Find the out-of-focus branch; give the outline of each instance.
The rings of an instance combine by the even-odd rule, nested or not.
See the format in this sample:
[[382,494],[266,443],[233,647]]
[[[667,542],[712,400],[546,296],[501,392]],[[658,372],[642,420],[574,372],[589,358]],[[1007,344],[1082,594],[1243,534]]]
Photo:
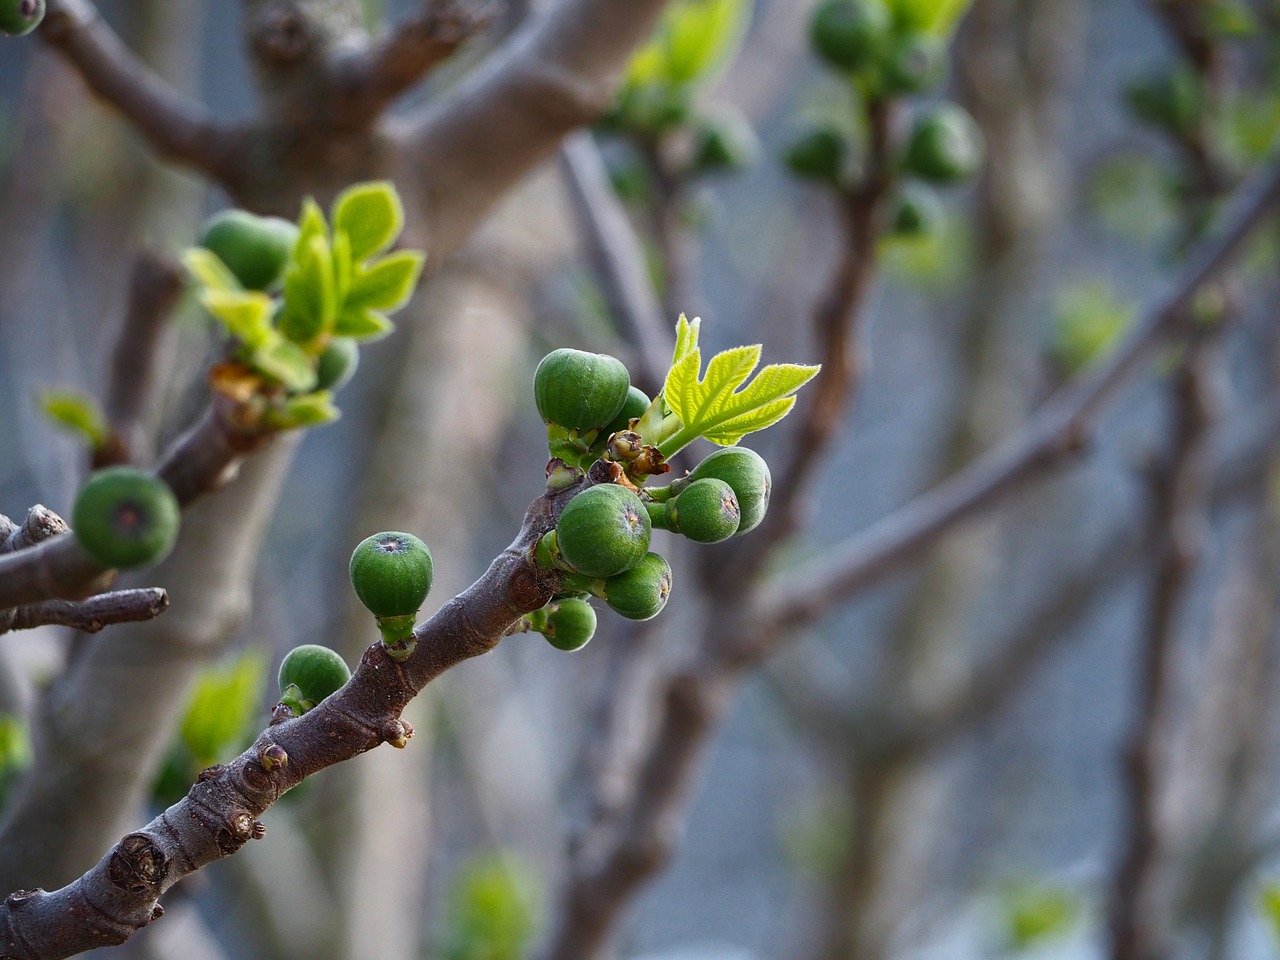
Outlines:
[[120,623],[145,621],[160,615],[170,605],[166,591],[160,588],[140,588],[103,593],[82,601],[51,600],[15,609],[9,630],[21,630],[46,625],[57,625],[70,627],[86,633],[95,633],[107,626]]
[[185,273],[175,261],[157,254],[144,252],[136,259],[130,281],[128,301],[121,329],[113,351],[105,404],[107,417],[117,442],[112,460],[94,463],[98,467],[110,462],[147,462],[151,453],[151,444],[146,426],[149,409],[155,390],[156,361],[160,353],[166,324],[184,289]]
[[332,82],[342,111],[371,122],[393,101],[412,87],[436,66],[456,52],[461,45],[487,28],[494,18],[494,5],[486,0],[424,0],[418,13],[390,27],[379,37],[357,51],[342,53],[331,68]]
[[225,183],[232,178],[232,159],[239,141],[234,131],[215,122],[199,104],[180,95],[131,53],[88,0],[49,0],[40,35],[82,78],[93,93],[122,114],[149,146],[166,159],[197,170],[214,180]]
[[1195,342],[1174,378],[1173,447],[1167,464],[1153,470],[1152,484],[1156,506],[1153,526],[1161,537],[1141,653],[1137,718],[1125,756],[1128,837],[1125,851],[1114,872],[1110,908],[1110,954],[1113,960],[1153,960],[1164,955],[1171,944],[1172,928],[1169,899],[1167,838],[1163,835],[1160,813],[1171,721],[1170,700],[1175,679],[1173,659],[1177,630],[1191,575],[1204,547],[1212,480],[1207,439],[1216,411],[1213,380],[1217,337]]
[[795,572],[773,583],[761,604],[760,616],[772,625],[776,640],[785,625],[788,629],[818,619],[862,587],[890,573],[918,554],[952,526],[1006,499],[1008,495],[1082,449],[1095,417],[1109,398],[1141,368],[1154,351],[1182,326],[1195,295],[1234,260],[1255,228],[1267,218],[1280,198],[1280,163],[1273,161],[1258,179],[1243,189],[1222,232],[1202,243],[1172,290],[1147,311],[1127,340],[1100,366],[1062,389],[1019,432],[963,470],[863,532],[800,566]]
[[576,489],[536,500],[527,513],[520,534],[478,581],[416,629],[416,651],[401,663],[391,658],[381,643],[369,647],[347,686],[298,719],[280,713],[247,751],[228,764],[207,768],[186,797],[142,829],[123,838],[95,867],[64,888],[48,893],[41,890],[15,891],[0,906],[0,949],[17,960],[57,960],[93,947],[120,943],[162,914],[158,898],[183,877],[263,836],[265,828],[258,817],[284,793],[315,772],[389,742],[402,747],[413,731],[398,717],[406,705],[427,683],[458,663],[493,649],[517,619],[547,602],[558,584],[558,575],[538,571],[529,561],[530,548],[554,523],[559,508]]
[[661,307],[654,293],[643,250],[609,181],[607,171],[591,133],[584,131],[568,137],[561,148],[562,167],[574,209],[588,245],[590,257],[602,282],[611,313],[622,329],[623,336],[633,348],[633,380],[651,395],[661,389],[672,347]]
[[402,183],[416,194],[405,200],[417,209],[433,259],[453,251],[499,197],[539,161],[551,155],[562,138],[574,128],[594,120],[606,110],[631,51],[648,35],[667,0],[636,0],[622,5],[610,0],[563,0],[545,12],[533,14],[497,53],[441,101],[426,108],[405,133],[398,160],[403,164]]

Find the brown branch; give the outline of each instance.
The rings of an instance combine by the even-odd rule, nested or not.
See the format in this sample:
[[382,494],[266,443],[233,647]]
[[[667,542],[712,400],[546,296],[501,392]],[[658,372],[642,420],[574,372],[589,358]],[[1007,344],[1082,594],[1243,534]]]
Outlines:
[[567,138],[561,148],[562,168],[577,219],[588,246],[590,258],[602,283],[611,314],[619,324],[624,338],[633,348],[633,381],[651,395],[661,389],[672,350],[671,338],[663,317],[663,309],[654,293],[643,249],[608,179],[608,174],[592,135],[584,130]]
[[199,104],[186,98],[155,74],[125,46],[88,0],[49,0],[40,36],[65,59],[96,96],[117,110],[161,157],[192,168],[226,185],[233,177],[232,166],[238,140],[232,129],[216,123]]
[[1267,218],[1280,198],[1280,162],[1273,161],[1262,175],[1243,189],[1221,233],[1202,242],[1172,290],[1146,312],[1127,340],[1100,366],[1060,390],[1027,424],[998,447],[925,494],[772,584],[757,615],[772,626],[771,644],[777,641],[784,626],[789,629],[818,619],[854,593],[913,559],[951,527],[1003,501],[1013,492],[1081,450],[1100,409],[1120,387],[1144,367],[1152,353],[1180,329],[1196,293],[1234,260],[1255,228]]
[[[153,253],[142,253],[136,258],[131,275],[126,312],[112,355],[108,387],[106,392],[105,411],[116,440],[114,462],[146,462],[152,451],[146,427],[149,408],[154,396],[156,368],[167,322],[184,289],[185,273],[176,261]],[[103,466],[107,463],[95,462],[95,466]]]
[[166,591],[160,588],[140,588],[103,593],[82,601],[52,600],[17,608],[14,613],[10,629],[15,630],[29,629],[45,625],[57,625],[70,627],[85,633],[95,633],[109,625],[150,620],[160,615],[170,605]]
[[491,651],[520,616],[545,604],[557,586],[556,575],[538,571],[528,560],[531,547],[554,523],[559,508],[576,490],[537,499],[527,513],[520,534],[478,581],[415,630],[416,651],[401,663],[392,659],[380,642],[367,649],[349,684],[304,716],[272,723],[247,751],[228,764],[208,768],[184,798],[140,830],[125,837],[93,868],[60,891],[15,891],[0,906],[0,951],[19,960],[58,960],[97,946],[118,944],[161,915],[158,898],[183,877],[261,837],[266,829],[258,818],[285,792],[320,770],[389,742],[401,747],[412,731],[398,718],[406,705],[426,684],[461,661]]

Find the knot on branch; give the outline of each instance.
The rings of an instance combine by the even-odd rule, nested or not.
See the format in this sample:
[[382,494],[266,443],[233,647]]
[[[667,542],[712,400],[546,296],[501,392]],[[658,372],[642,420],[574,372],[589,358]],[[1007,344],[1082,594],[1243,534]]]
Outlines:
[[247,810],[237,809],[229,814],[222,829],[217,832],[216,842],[220,851],[225,854],[234,854],[250,840],[262,839],[265,835],[266,829],[264,824],[258,820]]
[[257,58],[266,65],[277,67],[285,67],[296,63],[306,57],[314,49],[316,38],[308,19],[293,3],[278,3],[270,6],[260,17],[253,35],[253,49]]
[[383,740],[390,745],[398,749],[402,749],[407,746],[408,740],[414,735],[414,729],[410,723],[401,719],[393,719],[384,724],[380,732]]
[[134,833],[123,838],[113,852],[108,865],[108,876],[113,885],[133,895],[152,895],[157,893],[169,870],[169,858],[150,836],[142,833]]
[[20,908],[44,892],[43,888],[38,887],[33,889],[21,889],[11,892],[6,898],[6,902],[12,910]]
[[522,562],[512,573],[508,582],[508,594],[510,602],[519,612],[524,613],[539,609],[550,600],[552,593],[545,574],[530,563]]

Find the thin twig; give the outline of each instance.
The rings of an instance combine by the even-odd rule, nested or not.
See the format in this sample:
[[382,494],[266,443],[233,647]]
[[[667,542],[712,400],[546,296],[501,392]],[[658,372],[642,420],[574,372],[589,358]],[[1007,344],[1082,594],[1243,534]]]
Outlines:
[[50,600],[16,609],[10,626],[12,630],[30,629],[45,625],[57,625],[70,627],[85,633],[95,633],[110,625],[128,622],[139,622],[153,619],[167,609],[169,601],[166,591],[160,588],[140,588],[103,593],[82,601]]
[[75,69],[93,93],[120,112],[159,156],[195,169],[225,185],[233,180],[233,160],[239,140],[232,129],[215,123],[201,105],[182,96],[132,54],[88,0],[49,0],[45,19],[39,35]]

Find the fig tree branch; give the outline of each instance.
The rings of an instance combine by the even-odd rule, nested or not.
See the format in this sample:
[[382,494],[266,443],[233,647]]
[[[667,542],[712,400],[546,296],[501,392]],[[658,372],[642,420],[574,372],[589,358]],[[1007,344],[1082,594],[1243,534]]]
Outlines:
[[238,140],[232,128],[218,124],[197,102],[188,99],[166,83],[131,52],[88,0],[48,0],[46,17],[40,28],[40,36],[78,73],[92,92],[124,117],[151,148],[164,159],[194,169],[219,182],[226,182]]
[[25,890],[12,893],[0,906],[0,951],[19,960],[58,960],[95,947],[118,944],[163,914],[158,898],[182,878],[264,836],[266,826],[258,819],[281,795],[312,774],[388,742],[403,748],[412,731],[399,717],[407,703],[432,680],[459,662],[492,650],[521,616],[546,604],[557,586],[557,574],[540,571],[530,562],[530,549],[544,532],[554,526],[559,507],[576,489],[534,501],[518,536],[478,581],[415,629],[416,649],[405,661],[394,661],[380,642],[368,648],[348,684],[305,715],[293,719],[278,711],[250,748],[228,764],[207,768],[185,798],[141,829],[125,837],[91,870],[57,891]]
[[887,517],[776,581],[762,601],[760,615],[778,631],[813,622],[846,600],[852,594],[915,558],[946,530],[994,505],[1083,448],[1100,408],[1144,366],[1157,348],[1184,327],[1188,312],[1198,292],[1238,256],[1255,229],[1268,218],[1280,198],[1280,163],[1273,160],[1258,178],[1243,188],[1221,231],[1200,244],[1173,289],[1145,312],[1126,341],[1095,369],[1062,389],[1019,431],[954,476]]
[[166,591],[160,588],[140,588],[102,593],[82,601],[50,600],[18,608],[14,612],[10,630],[23,630],[45,625],[67,626],[86,633],[95,633],[110,625],[148,620],[160,615],[170,605]]

